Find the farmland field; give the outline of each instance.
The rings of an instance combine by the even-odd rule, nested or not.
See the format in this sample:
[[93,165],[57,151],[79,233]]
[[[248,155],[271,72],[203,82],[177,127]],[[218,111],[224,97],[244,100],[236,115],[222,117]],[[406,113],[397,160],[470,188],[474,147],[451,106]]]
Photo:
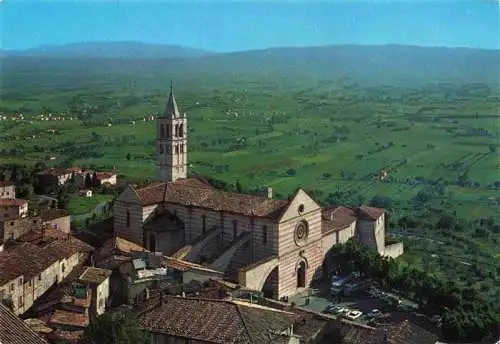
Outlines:
[[[238,181],[247,188],[271,186],[278,197],[285,197],[301,186],[314,192],[318,199],[324,199],[331,192],[347,193],[352,202],[368,201],[375,196],[389,197],[401,208],[411,207],[411,200],[429,185],[440,183],[445,186],[441,194],[430,199],[429,203],[451,202],[456,210],[467,209],[467,217],[498,215],[499,132],[496,123],[500,102],[495,90],[486,85],[476,84],[463,85],[439,84],[412,87],[362,86],[333,79],[329,80],[306,77],[293,79],[249,76],[239,78],[213,75],[213,87],[196,83],[191,77],[179,78],[175,90],[178,106],[188,115],[190,171],[232,183]],[[154,177],[155,165],[153,147],[155,136],[155,123],[148,117],[161,111],[166,101],[166,88],[117,83],[117,78],[100,77],[91,86],[84,84],[69,89],[47,82],[27,93],[22,87],[3,88],[0,110],[7,119],[0,122],[1,164],[12,163],[34,164],[40,160],[54,166],[96,166],[100,169],[118,168],[121,178],[148,179]],[[384,168],[389,173],[384,181],[377,181],[375,177]],[[157,77],[154,84],[169,85],[169,80]],[[147,76],[136,76],[137,85],[146,82]],[[24,120],[9,120],[16,113],[22,113]]]

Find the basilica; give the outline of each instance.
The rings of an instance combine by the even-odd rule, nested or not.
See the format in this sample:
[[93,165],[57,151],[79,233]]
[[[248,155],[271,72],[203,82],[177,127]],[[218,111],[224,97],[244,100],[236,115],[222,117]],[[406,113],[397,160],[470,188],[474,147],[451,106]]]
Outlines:
[[290,199],[274,199],[270,187],[264,195],[253,195],[228,192],[215,188],[202,178],[194,177],[188,179],[188,135],[186,114],[180,113],[171,87],[164,112],[157,117],[155,146],[158,182],[138,189],[130,184],[117,199],[114,205],[114,227],[115,235],[141,245],[151,251],[207,266],[224,274],[226,280],[235,282],[246,288],[260,290],[275,298],[293,295],[303,288],[307,288],[315,275],[320,270],[326,253],[333,245],[344,242],[353,237],[385,256],[396,257],[402,253],[402,243],[385,246],[385,209],[364,206],[352,208],[340,206],[325,208],[299,187]]

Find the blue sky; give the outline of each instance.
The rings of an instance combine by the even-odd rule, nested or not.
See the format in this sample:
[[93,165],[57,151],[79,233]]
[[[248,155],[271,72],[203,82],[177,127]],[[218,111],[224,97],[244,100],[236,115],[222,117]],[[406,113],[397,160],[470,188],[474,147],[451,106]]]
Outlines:
[[23,49],[43,45],[88,41],[140,41],[148,43],[174,44],[222,52],[281,46],[303,46],[337,44],[404,44],[428,46],[499,48],[499,16],[498,1],[477,0],[463,1],[456,0],[432,1],[419,0],[353,1],[256,1],[252,2],[230,1],[160,1],[62,0],[56,1],[0,0],[0,46],[6,49]]

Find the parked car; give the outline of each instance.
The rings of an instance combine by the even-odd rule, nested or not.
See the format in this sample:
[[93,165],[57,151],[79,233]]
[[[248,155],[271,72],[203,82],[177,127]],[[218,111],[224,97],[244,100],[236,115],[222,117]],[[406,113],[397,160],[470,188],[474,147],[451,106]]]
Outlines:
[[382,314],[378,309],[374,309],[367,314],[370,317],[377,317],[381,315]]
[[363,313],[361,311],[355,310],[351,310],[353,311],[350,311],[346,314],[345,315],[346,318],[350,320],[355,320],[361,317]]

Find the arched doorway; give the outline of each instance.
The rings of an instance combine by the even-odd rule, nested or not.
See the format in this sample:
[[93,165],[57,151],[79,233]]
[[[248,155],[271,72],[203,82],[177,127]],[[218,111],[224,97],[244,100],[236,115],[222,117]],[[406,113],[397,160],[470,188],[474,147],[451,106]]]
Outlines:
[[297,288],[305,288],[306,280],[306,265],[304,261],[301,261],[298,266],[297,271]]

